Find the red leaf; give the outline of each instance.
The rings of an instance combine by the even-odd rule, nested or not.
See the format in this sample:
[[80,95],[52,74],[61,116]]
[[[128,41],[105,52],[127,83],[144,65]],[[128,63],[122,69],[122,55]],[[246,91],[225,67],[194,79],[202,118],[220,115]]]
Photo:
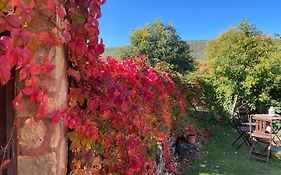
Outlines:
[[57,110],[53,112],[50,116],[50,117],[52,120],[55,125],[59,120],[60,118],[59,111]]
[[7,52],[7,56],[9,56],[12,65],[17,64],[17,69],[22,67],[23,65],[28,63],[32,57],[32,54],[30,50],[28,49],[16,48],[11,51],[13,52]]
[[59,6],[56,8],[56,12],[58,16],[62,18],[63,16],[64,18],[66,11],[65,13],[65,9],[61,6]]
[[27,46],[31,43],[32,39],[32,33],[27,31],[23,31],[22,33],[21,31],[21,38],[20,36],[23,46]]
[[90,101],[89,99],[88,107],[90,110],[95,111],[96,110],[98,105],[97,100],[95,100],[91,99]]
[[41,73],[42,69],[41,71],[41,66],[38,64],[34,64],[32,65],[31,65],[29,70],[32,75],[39,75],[37,74]]
[[37,93],[33,93],[30,98],[29,101],[31,105],[34,105],[37,100],[38,94]]
[[9,24],[10,24],[14,27],[16,28],[20,28],[22,25],[21,21],[18,15],[8,15],[5,17]]
[[27,77],[28,73],[26,69],[24,68],[22,69],[21,69],[20,73],[19,77],[20,75],[20,81],[21,81]]
[[8,167],[8,166],[11,161],[10,159],[7,159],[3,161],[0,166],[0,169],[4,169]]
[[20,2],[20,0],[11,0],[12,7],[13,6],[17,6]]
[[47,93],[47,89],[43,89],[39,91],[37,96],[36,97],[36,101],[39,103],[46,103],[48,99],[48,96],[46,95]]
[[23,89],[22,88],[22,92],[26,95],[32,95],[35,91],[33,87],[27,87]]
[[67,70],[68,75],[72,76],[78,81],[80,81],[81,77],[80,72],[70,68]]
[[0,51],[3,50],[1,51],[5,51],[12,48],[13,46],[12,38],[6,36],[2,36],[0,39]]
[[3,56],[0,56],[0,83],[4,84],[8,82],[10,78],[11,74],[10,71],[11,67],[10,66],[7,62],[7,58]]
[[134,155],[136,156],[132,157],[129,164],[130,168],[129,170],[131,170],[136,171],[131,173],[133,174],[132,175],[136,173],[134,172],[136,172],[140,170],[141,170],[142,167],[144,167],[145,162],[143,157],[141,156]]
[[124,112],[128,112],[130,109],[129,103],[126,101],[124,101],[121,105],[121,110]]
[[32,80],[30,79],[26,79],[25,82],[25,86],[28,87],[32,86]]
[[51,31],[50,36],[50,40],[51,44],[56,46],[59,45],[60,45],[60,38],[58,36],[58,32],[57,28],[53,28]]
[[38,40],[45,43],[49,42],[50,38],[50,34],[49,33],[44,31],[45,32],[39,32],[41,33],[37,34]]
[[70,28],[71,28],[69,22],[66,20],[61,23],[61,28],[63,32],[62,31],[63,34],[64,42],[66,42],[70,40],[71,39]]
[[105,47],[104,44],[100,43],[102,44],[96,44],[95,46],[95,50],[97,54],[98,52],[99,56],[101,54],[105,51]]
[[53,121],[54,125],[55,124],[59,121],[60,118],[63,118],[61,117],[67,113],[67,108],[64,108],[66,109],[56,110],[50,115],[50,117]]
[[6,84],[9,80],[11,75],[10,70],[9,68],[5,67],[0,67],[0,81],[2,84]]
[[70,45],[71,50],[79,57],[83,57],[86,53],[88,49],[86,44],[83,39],[84,38],[78,37],[77,37],[74,42],[73,41]]
[[46,59],[42,67],[42,70],[45,72],[52,72],[50,71],[54,70],[55,66],[51,61],[50,59]]
[[39,118],[48,114],[48,111],[47,104],[43,103],[39,105],[36,110],[35,117],[38,118]]
[[58,4],[58,1],[56,0],[47,0],[46,3],[47,8],[50,10],[54,10]]
[[6,18],[5,20],[2,15],[4,13],[1,14],[0,12],[0,32],[2,32],[6,30],[9,30],[9,26],[7,24]]
[[25,81],[25,83],[26,87],[33,86],[34,87],[38,87],[40,84],[40,79],[36,76],[31,76],[31,78]]
[[113,121],[112,126],[116,129],[118,130],[122,128],[123,126],[124,128],[124,123],[122,122],[124,122],[122,118],[120,117],[116,117]]
[[[17,95],[13,101],[13,103],[20,102],[23,96],[22,92],[20,91],[18,95]],[[15,105],[15,104],[14,103],[14,105]]]

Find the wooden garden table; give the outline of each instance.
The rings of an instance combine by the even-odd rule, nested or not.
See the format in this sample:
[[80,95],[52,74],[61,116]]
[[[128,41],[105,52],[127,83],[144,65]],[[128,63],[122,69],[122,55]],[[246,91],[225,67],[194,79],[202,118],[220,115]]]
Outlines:
[[261,118],[271,119],[272,121],[275,120],[281,120],[281,115],[277,114],[273,115],[275,116],[270,116],[267,114],[253,114],[250,116],[255,116]]

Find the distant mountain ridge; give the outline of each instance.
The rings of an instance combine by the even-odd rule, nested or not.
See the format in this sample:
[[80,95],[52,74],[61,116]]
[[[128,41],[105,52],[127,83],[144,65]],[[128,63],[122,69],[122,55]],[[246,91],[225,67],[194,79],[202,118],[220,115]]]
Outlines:
[[[205,54],[207,46],[207,44],[208,40],[188,40],[185,42],[187,42],[190,47],[190,48],[192,51],[192,55],[196,60],[200,60],[205,59]],[[122,47],[107,47],[103,55],[103,57],[111,56],[116,58],[119,50],[124,47],[124,46]]]
[[192,51],[192,55],[193,55],[195,59],[201,60],[205,59],[206,54],[207,44],[208,40],[189,40],[187,41],[186,41],[190,47],[190,48]]

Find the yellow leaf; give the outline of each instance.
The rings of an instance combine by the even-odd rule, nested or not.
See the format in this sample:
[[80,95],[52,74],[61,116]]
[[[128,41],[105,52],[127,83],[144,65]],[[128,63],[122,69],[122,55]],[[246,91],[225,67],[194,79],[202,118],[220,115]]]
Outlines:
[[84,103],[84,97],[80,95],[76,95],[78,96],[76,97],[77,101],[81,107]]
[[5,9],[6,5],[6,3],[2,1],[0,1],[0,10],[3,11],[1,10]]

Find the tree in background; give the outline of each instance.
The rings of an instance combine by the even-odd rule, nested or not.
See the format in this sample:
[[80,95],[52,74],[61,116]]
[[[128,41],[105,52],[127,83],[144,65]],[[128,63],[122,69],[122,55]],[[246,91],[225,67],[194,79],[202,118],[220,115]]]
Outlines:
[[135,54],[145,54],[148,58],[148,62],[151,66],[155,66],[158,61],[164,61],[172,65],[174,70],[178,72],[183,73],[194,69],[193,64],[193,59],[190,55],[191,50],[186,42],[182,40],[176,31],[172,24],[165,25],[158,19],[156,19],[154,24],[147,24],[146,27],[137,29],[131,34],[130,38],[130,45],[120,50],[118,55],[121,59],[125,59]]
[[265,36],[265,35],[253,25],[244,20],[235,28],[231,28],[222,34],[216,39],[213,40],[208,43],[207,55],[209,67],[209,71],[203,71],[203,78],[210,84],[210,79],[216,93],[215,96],[218,104],[222,105],[224,110],[229,111],[231,110],[234,95],[238,95],[240,104],[244,102],[249,109],[264,113],[271,104],[280,109],[281,66],[281,59],[280,40]]

